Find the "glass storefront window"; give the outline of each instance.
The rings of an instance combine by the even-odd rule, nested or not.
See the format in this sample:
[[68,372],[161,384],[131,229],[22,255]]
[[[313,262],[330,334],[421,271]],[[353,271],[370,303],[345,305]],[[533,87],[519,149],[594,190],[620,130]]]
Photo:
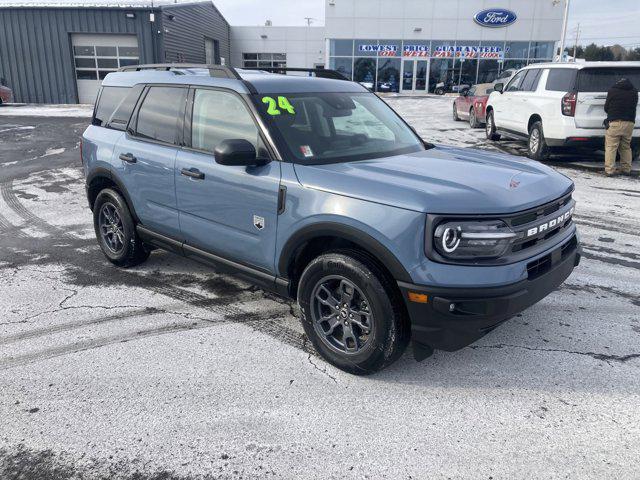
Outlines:
[[529,50],[529,42],[507,42],[506,47],[505,58],[510,59],[527,59]]
[[369,56],[377,57],[378,44],[378,40],[363,39],[365,40],[354,40],[354,56],[360,56],[358,57]]
[[553,57],[554,42],[531,42],[529,58],[532,59],[552,59]]
[[516,70],[522,68],[527,65],[527,61],[525,60],[508,60],[503,63],[503,65],[501,71],[503,71],[509,69],[514,69]]
[[431,60],[429,75],[429,92],[433,93],[439,83],[448,84],[453,84],[453,60],[449,59],[442,59],[436,58]]
[[403,41],[403,48],[402,53],[403,57],[422,57],[426,58],[430,56],[430,41],[408,40]]
[[379,40],[378,43],[379,44],[378,57],[400,57],[401,55],[402,42],[399,40]]
[[330,56],[353,56],[353,40],[330,40]]
[[378,63],[378,73],[376,87],[376,91],[383,92],[399,92],[400,70],[400,58],[379,58]]
[[472,85],[476,83],[476,79],[478,63],[478,59],[456,59],[454,64],[453,81],[454,85]]
[[374,89],[376,80],[376,58],[355,58],[353,70],[353,81],[363,83],[368,88]]
[[455,41],[445,40],[433,40],[431,43],[431,57],[440,58],[453,58],[454,54],[453,50],[455,46]]
[[480,47],[480,52],[478,56],[480,60],[503,60],[505,56],[505,42],[501,41],[482,41]]
[[345,76],[350,80],[352,79],[352,57],[346,58],[339,58],[331,57],[329,63],[329,68],[337,71]]
[[476,58],[479,54],[479,41],[465,40],[459,40],[456,42],[455,53],[455,58]]
[[500,69],[500,62],[497,60],[480,59],[479,62],[477,84],[485,83],[489,83],[494,81],[497,77],[499,73]]

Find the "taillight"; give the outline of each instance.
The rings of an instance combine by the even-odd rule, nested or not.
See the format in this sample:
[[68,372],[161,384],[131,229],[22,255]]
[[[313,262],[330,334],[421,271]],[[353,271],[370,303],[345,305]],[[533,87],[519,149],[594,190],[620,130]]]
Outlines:
[[574,92],[569,92],[563,96],[561,103],[562,114],[566,116],[575,117],[575,112],[577,100],[577,94]]

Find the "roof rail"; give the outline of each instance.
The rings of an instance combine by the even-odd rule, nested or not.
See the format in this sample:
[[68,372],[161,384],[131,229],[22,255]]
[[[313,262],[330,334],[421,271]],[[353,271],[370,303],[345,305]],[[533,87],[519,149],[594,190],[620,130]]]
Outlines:
[[151,70],[170,71],[176,69],[189,69],[196,68],[209,70],[210,77],[225,78],[243,80],[234,68],[221,65],[209,64],[197,64],[175,63],[169,63],[167,64],[146,64],[121,67],[118,71],[124,72],[131,71]]
[[243,67],[242,70],[253,70],[262,71],[279,74],[287,74],[287,72],[303,72],[314,73],[316,77],[350,81],[349,79],[339,72],[333,69],[317,68],[301,68],[279,67]]

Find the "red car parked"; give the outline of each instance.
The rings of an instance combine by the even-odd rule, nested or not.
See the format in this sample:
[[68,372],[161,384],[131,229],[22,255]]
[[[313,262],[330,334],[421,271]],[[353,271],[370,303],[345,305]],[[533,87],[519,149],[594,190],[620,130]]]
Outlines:
[[467,92],[462,94],[454,100],[453,107],[453,117],[456,121],[465,119],[469,120],[471,128],[479,128],[485,121],[485,109],[489,94],[493,91],[493,84],[480,84],[472,86]]
[[4,103],[8,103],[11,102],[12,98],[12,90],[4,85],[0,85],[0,105]]

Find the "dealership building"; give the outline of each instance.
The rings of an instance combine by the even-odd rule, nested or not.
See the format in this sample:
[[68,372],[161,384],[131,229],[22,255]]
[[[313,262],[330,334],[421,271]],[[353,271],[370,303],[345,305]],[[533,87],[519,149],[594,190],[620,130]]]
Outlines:
[[562,29],[563,3],[550,0],[326,0],[324,26],[295,27],[281,26],[230,26],[212,2],[183,3],[95,0],[89,6],[54,0],[42,3],[11,1],[0,3],[0,79],[13,89],[15,101],[39,103],[92,103],[103,76],[123,66],[139,63],[217,63],[249,68],[281,67],[330,68],[338,70],[350,79],[364,83],[376,90],[420,94],[433,91],[437,85],[473,84],[492,81],[503,70],[551,60]]

